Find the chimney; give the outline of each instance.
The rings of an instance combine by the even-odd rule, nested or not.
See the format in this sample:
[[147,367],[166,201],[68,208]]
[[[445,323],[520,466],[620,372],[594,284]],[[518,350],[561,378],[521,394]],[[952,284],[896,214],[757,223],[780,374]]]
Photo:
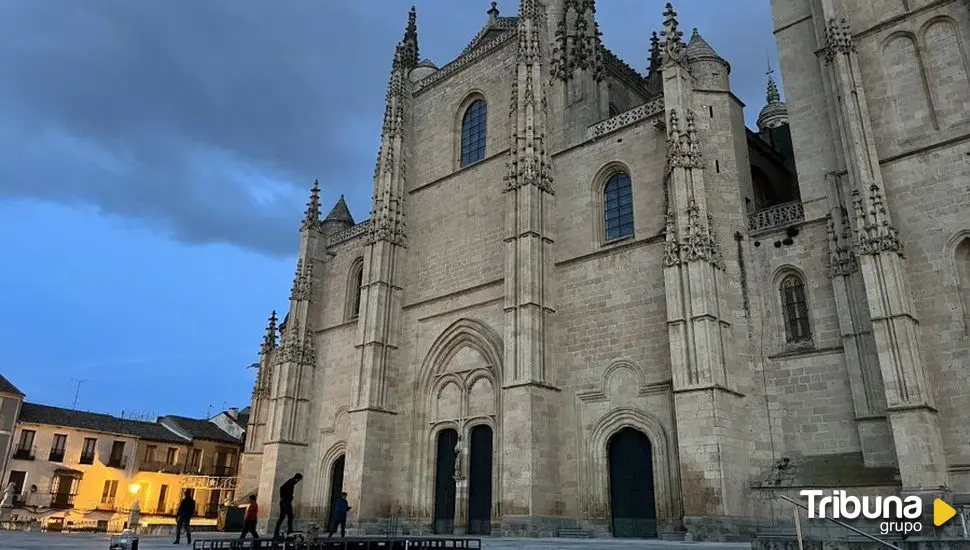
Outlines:
[[236,408],[229,408],[227,412],[230,417],[234,420],[238,420],[238,414],[239,410]]

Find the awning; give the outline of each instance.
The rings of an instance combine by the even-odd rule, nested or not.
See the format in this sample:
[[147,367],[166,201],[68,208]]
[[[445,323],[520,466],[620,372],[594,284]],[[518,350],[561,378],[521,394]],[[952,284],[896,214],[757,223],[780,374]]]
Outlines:
[[54,470],[54,474],[57,475],[78,478],[78,479],[82,478],[84,473],[78,470],[66,468],[58,468]]

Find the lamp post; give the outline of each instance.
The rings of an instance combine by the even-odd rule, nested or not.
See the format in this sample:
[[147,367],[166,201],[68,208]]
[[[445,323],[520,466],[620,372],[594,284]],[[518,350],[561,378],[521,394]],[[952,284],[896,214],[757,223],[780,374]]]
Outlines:
[[139,495],[141,487],[138,483],[133,483],[128,486],[129,491],[132,496],[132,502],[129,514],[128,522],[128,526],[132,533],[137,533],[137,528],[140,522],[140,502]]

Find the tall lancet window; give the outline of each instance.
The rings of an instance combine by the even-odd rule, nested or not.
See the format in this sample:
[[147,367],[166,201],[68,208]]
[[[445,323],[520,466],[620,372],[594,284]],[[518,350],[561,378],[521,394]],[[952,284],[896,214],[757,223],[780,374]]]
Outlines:
[[627,173],[619,171],[611,176],[604,187],[603,195],[605,239],[607,242],[634,235],[634,221],[631,180]]
[[487,105],[484,99],[476,99],[467,107],[462,118],[461,131],[460,166],[464,167],[480,161],[485,158],[486,146]]
[[783,279],[780,286],[781,299],[785,323],[786,339],[787,343],[794,344],[807,342],[811,341],[811,333],[805,287],[803,280],[795,274],[790,274]]
[[353,262],[350,270],[348,280],[346,300],[346,311],[345,316],[346,320],[356,319],[359,315],[361,303],[362,277],[363,271],[363,261],[361,257]]

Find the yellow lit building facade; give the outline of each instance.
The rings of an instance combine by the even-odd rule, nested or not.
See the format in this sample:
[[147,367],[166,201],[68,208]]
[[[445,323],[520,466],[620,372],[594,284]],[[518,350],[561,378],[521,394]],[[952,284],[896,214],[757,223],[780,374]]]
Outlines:
[[139,526],[143,528],[174,525],[174,514],[185,490],[192,490],[196,503],[196,526],[215,525],[220,504],[234,497],[237,459],[243,442],[207,421],[177,417],[162,417],[156,422],[137,421],[100,414],[23,402],[13,435],[2,484],[15,483],[15,505],[6,514],[6,521],[22,525],[33,523],[50,530],[84,530],[115,531],[123,527],[136,503],[140,512]]

